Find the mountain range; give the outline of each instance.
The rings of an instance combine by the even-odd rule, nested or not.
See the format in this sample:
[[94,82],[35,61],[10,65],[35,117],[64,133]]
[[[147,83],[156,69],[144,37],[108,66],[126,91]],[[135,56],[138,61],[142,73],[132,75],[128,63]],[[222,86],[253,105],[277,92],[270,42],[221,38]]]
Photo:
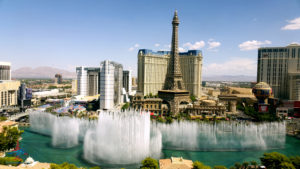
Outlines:
[[[76,72],[72,72],[62,69],[44,66],[42,67],[33,68],[27,67],[23,67],[12,71],[12,78],[54,78],[55,74],[59,73],[60,75],[61,73],[63,78],[76,78]],[[248,82],[256,81],[256,76],[236,75],[215,75],[213,76],[203,76],[202,80],[205,81],[250,81]]]
[[244,82],[255,82],[256,80],[256,76],[239,75],[216,75],[212,76],[204,76],[202,77],[202,81],[224,81],[239,82],[237,81]]
[[76,78],[76,74],[75,72],[71,72],[63,69],[56,68],[44,66],[42,67],[33,68],[27,67],[23,67],[12,71],[12,78],[54,78],[55,74],[61,74],[63,78]]

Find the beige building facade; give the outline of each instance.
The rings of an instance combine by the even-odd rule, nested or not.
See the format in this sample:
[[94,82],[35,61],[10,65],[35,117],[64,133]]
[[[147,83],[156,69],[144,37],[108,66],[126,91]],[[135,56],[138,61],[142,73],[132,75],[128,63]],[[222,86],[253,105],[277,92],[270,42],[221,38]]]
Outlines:
[[[138,53],[138,91],[143,93],[143,95],[150,95],[148,94],[157,95],[158,91],[163,89],[167,73],[168,64],[170,56],[170,51],[161,51],[153,52],[152,50],[142,49]],[[187,52],[179,53],[181,70],[185,87],[191,94],[197,97],[201,97],[202,72],[202,55],[201,51],[197,50],[190,50]]]
[[274,97],[282,99],[296,100],[300,100],[300,45],[296,44],[291,44],[285,47],[278,47],[258,48],[258,57],[257,78],[257,82],[265,82],[269,84],[273,91]]
[[18,104],[17,100],[18,90],[20,86],[20,81],[0,81],[0,108],[10,106],[14,106]]

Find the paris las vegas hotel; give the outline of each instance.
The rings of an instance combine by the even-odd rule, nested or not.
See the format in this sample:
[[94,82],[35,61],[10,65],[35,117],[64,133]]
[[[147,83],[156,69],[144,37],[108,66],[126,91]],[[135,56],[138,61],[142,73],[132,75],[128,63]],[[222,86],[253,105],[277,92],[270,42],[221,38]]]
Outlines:
[[[140,49],[138,53],[138,91],[145,95],[145,96],[150,94],[155,95],[162,89],[164,85],[167,72],[168,65],[170,57],[170,51],[159,51],[155,52],[151,50],[147,49]],[[199,98],[201,96],[202,74],[202,52],[199,50],[190,50],[186,52],[179,53],[181,70],[185,87],[190,93],[190,94],[195,96]]]

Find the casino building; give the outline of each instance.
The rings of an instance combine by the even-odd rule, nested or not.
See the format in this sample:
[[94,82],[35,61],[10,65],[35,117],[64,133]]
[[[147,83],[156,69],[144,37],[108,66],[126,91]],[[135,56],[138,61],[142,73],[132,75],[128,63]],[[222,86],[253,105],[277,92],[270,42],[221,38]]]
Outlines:
[[[151,50],[147,49],[140,49],[138,53],[138,91],[142,92],[145,96],[150,94],[155,95],[159,92],[157,91],[162,89],[164,85],[168,66],[170,58],[170,51],[159,51],[155,52]],[[202,71],[202,52],[199,50],[191,50],[179,53],[181,71],[183,76],[183,81],[186,89],[193,95],[197,97],[201,97]]]
[[300,100],[300,44],[291,44],[285,47],[266,47],[258,49],[258,54],[257,77],[257,82],[265,82],[269,84],[273,91],[274,97],[286,100]]

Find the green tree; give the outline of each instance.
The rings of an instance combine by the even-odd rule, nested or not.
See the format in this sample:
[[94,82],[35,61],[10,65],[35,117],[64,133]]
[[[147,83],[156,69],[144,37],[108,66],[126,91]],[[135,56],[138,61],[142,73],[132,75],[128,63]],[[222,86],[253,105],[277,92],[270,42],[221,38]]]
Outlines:
[[195,161],[193,164],[193,168],[191,169],[211,169],[211,167],[207,166],[206,166],[202,163],[198,161]]
[[237,161],[234,165],[234,167],[237,169],[239,169],[243,166],[238,162]]
[[157,122],[164,123],[166,121],[160,116],[159,116],[156,118]]
[[171,124],[173,122],[173,118],[170,116],[168,116],[164,119],[166,119],[166,123]]
[[257,168],[257,164],[258,165],[256,161],[250,161],[250,164],[256,168]]
[[96,166],[97,167],[92,167],[88,169],[102,169],[100,167]]
[[214,168],[212,169],[228,169],[224,166],[214,166]]
[[10,149],[15,148],[16,145],[20,137],[23,132],[24,131],[17,129],[19,128],[14,127],[10,127],[4,126],[2,132],[1,134],[0,132],[0,151],[5,151]]
[[282,169],[296,169],[294,165],[291,163],[286,162],[282,162],[279,167]]
[[121,109],[124,111],[125,110],[129,108],[130,106],[130,104],[129,103],[125,103],[122,107]]
[[193,102],[197,101],[196,96],[192,95],[190,95],[190,98],[192,102]]
[[280,165],[282,164],[280,163],[291,163],[290,159],[284,155],[277,152],[272,152],[270,153],[264,153],[263,157],[260,158],[262,164],[268,168],[277,169],[281,169]]
[[295,157],[290,157],[290,160],[296,169],[300,169],[300,156],[293,156]]
[[248,162],[243,162],[242,165],[243,168],[246,169],[248,168],[249,164]]
[[[74,164],[70,164],[66,162],[65,162],[61,164],[53,164],[53,162],[50,166],[50,169],[78,169],[80,168],[76,167]],[[82,166],[80,169],[84,169],[86,168],[82,168]],[[99,168],[94,168],[96,169],[101,168],[97,167]]]
[[145,158],[142,162],[142,164],[141,169],[159,169],[157,160],[149,157]]
[[57,86],[49,86],[48,89],[57,89]]
[[93,106],[90,102],[87,107],[87,110],[90,111],[93,109]]

